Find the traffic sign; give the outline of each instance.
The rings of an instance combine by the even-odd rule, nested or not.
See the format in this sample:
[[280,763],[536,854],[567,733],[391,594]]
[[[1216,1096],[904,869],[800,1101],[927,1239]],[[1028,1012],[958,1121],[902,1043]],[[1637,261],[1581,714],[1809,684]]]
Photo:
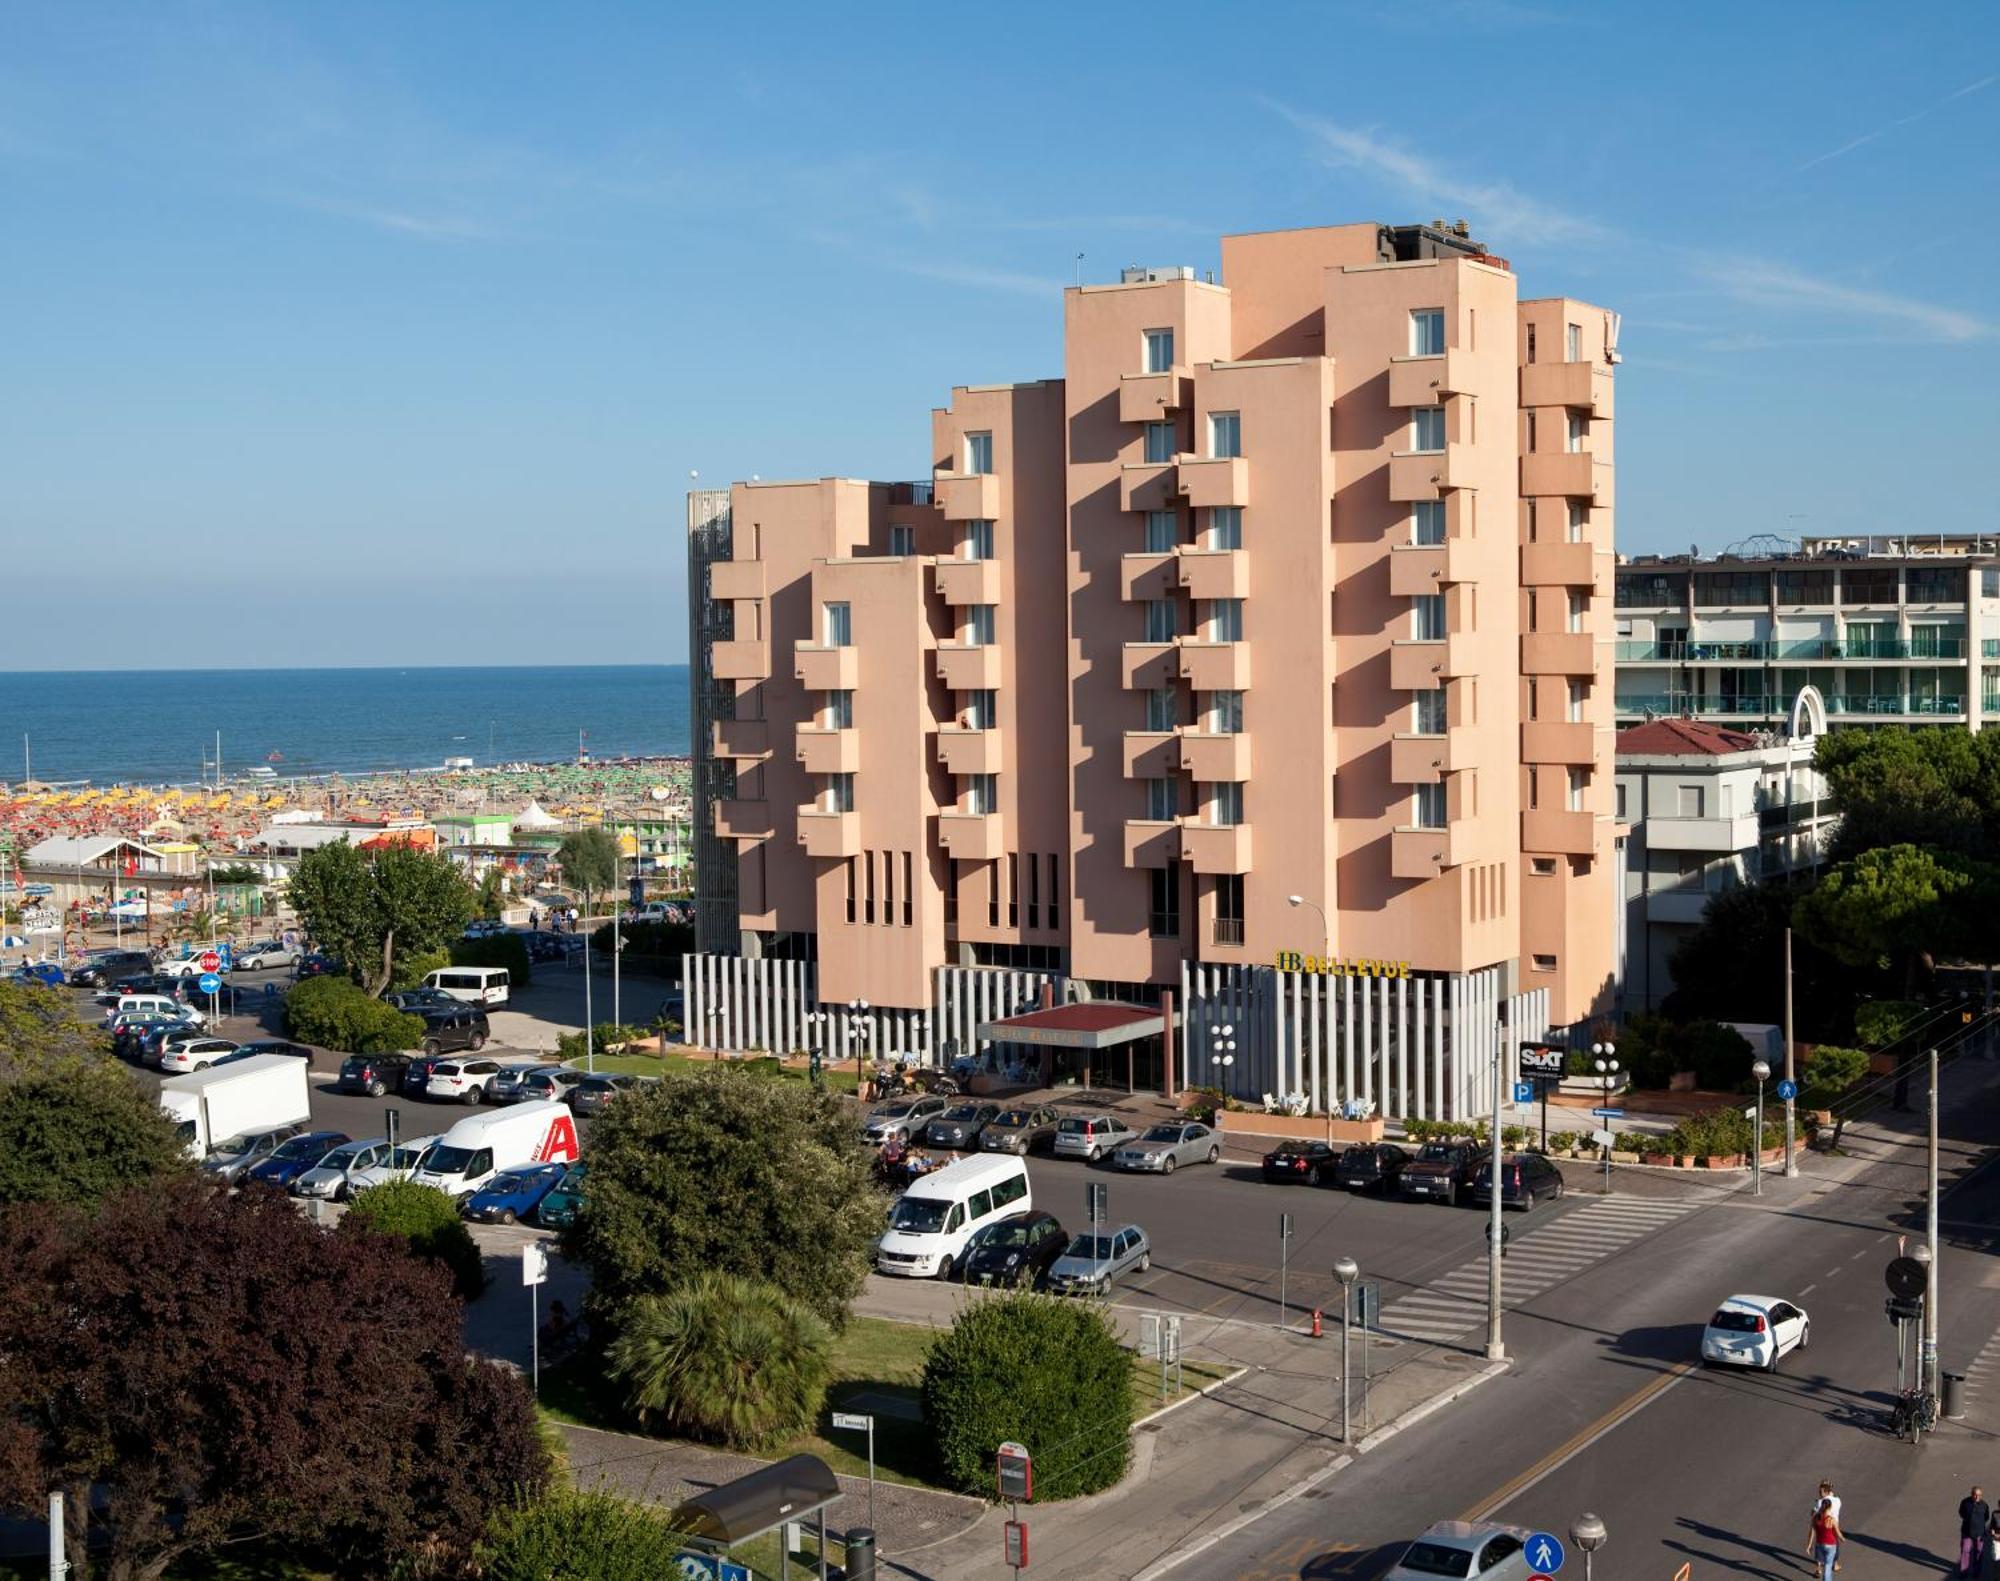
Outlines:
[[1625,1118],[1625,1112],[1622,1108],[1596,1107],[1591,1110],[1592,1116],[1600,1118]]
[[522,1247],[522,1285],[527,1286],[539,1286],[547,1281],[548,1261],[546,1242],[532,1241]]
[[1529,1562],[1537,1572],[1551,1576],[1562,1568],[1565,1557],[1565,1551],[1559,1539],[1552,1534],[1538,1531],[1530,1536],[1525,1546],[1525,1552]]
[[1782,1101],[1788,1102],[1796,1098],[1799,1089],[1796,1081],[1788,1078],[1782,1080],[1777,1084],[1776,1091],[1778,1098]]
[[213,973],[219,969],[222,963],[220,955],[216,951],[211,950],[205,952],[199,957],[198,964],[204,972]]
[[206,995],[216,995],[222,985],[221,978],[212,971],[208,971],[201,974],[197,979],[197,986],[200,992]]
[[233,967],[233,948],[231,943],[225,940],[221,942],[218,953],[221,968],[226,970]]
[[1004,1550],[1005,1562],[1016,1571],[1026,1568],[1029,1562],[1028,1543],[1028,1529],[1026,1523],[1009,1520],[1004,1526]]
[[1533,1102],[1535,1094],[1535,1084],[1530,1081],[1518,1081],[1513,1084],[1513,1101],[1517,1104],[1528,1104]]
[[1538,1574],[1530,1576],[1529,1581],[1553,1581],[1553,1578],[1546,1575]]
[[1013,1501],[1032,1501],[1032,1463],[1027,1447],[1010,1440],[999,1445],[996,1455],[998,1493],[999,1499]]
[[835,1429],[865,1431],[871,1426],[872,1417],[864,1414],[834,1412],[831,1419],[832,1425]]
[[751,1571],[743,1564],[715,1555],[689,1550],[684,1550],[676,1554],[673,1562],[676,1581],[751,1581]]
[[1914,1258],[1901,1256],[1891,1260],[1885,1271],[1885,1282],[1893,1295],[1909,1299],[1921,1297],[1926,1293],[1927,1273],[1923,1264]]

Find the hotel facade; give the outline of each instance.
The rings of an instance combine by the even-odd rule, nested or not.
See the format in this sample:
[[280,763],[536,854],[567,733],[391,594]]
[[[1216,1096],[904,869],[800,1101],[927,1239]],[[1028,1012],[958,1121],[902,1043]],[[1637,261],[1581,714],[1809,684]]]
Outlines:
[[1065,291],[1064,376],[1036,383],[962,386],[931,418],[932,477],[912,484],[822,478],[697,492],[688,498],[700,952],[687,961],[689,1037],[712,1046],[1015,1061],[1010,1018],[1087,1001],[1130,1006],[1140,1048],[1086,1040],[1056,1073],[1162,1088],[1215,1084],[1246,1098],[1299,1093],[1315,1111],[1359,1100],[1392,1117],[1483,1112],[1515,1044],[1608,1009],[1615,992],[1612,640],[1614,314],[1566,297],[1521,298],[1512,269],[1456,227],[1364,224],[1223,237],[1220,282],[1174,267]]

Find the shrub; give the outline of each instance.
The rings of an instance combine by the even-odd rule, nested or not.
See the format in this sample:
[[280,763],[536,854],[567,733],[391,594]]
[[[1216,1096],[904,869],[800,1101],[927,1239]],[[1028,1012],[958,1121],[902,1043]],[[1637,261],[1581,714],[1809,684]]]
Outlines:
[[[1617,1060],[1637,1088],[1666,1089],[1675,1073],[1693,1071],[1698,1086],[1707,1090],[1735,1090],[1748,1081],[1755,1055],[1750,1043],[1732,1028],[1712,1019],[1675,1022],[1653,1014],[1633,1017],[1617,1038]],[[1594,1077],[1599,1074],[1592,1068],[1582,1073]]]
[[1807,1060],[1802,1073],[1805,1079],[1801,1100],[1806,1108],[1828,1109],[1836,1099],[1868,1073],[1870,1058],[1868,1050],[1822,1045],[1814,1049]]
[[808,1307],[770,1284],[710,1270],[666,1294],[639,1298],[624,1311],[620,1334],[608,1350],[608,1371],[626,1387],[629,1404],[637,1416],[735,1449],[761,1449],[808,1430],[819,1416],[830,1373],[831,1330]]
[[398,957],[390,981],[390,989],[399,991],[419,987],[431,972],[447,968],[453,963],[449,951],[442,950],[418,952]]
[[582,1062],[593,1047],[596,1053],[604,1053],[649,1039],[651,1034],[642,1028],[610,1022],[600,1022],[593,1026],[589,1046],[582,1030],[559,1034],[557,1041],[557,1057],[568,1064]]
[[511,933],[453,941],[449,947],[449,961],[442,964],[504,968],[509,971],[511,988],[526,988],[532,981],[532,967],[525,943],[519,934]]
[[1856,1035],[1865,1048],[1880,1050],[1897,1041],[1907,1027],[1914,1026],[1923,1014],[1924,1007],[1915,1001],[1901,1000],[1878,1000],[1857,1005],[1854,1016]]
[[343,1232],[388,1234],[401,1237],[415,1254],[439,1264],[450,1274],[456,1293],[466,1301],[482,1292],[486,1282],[481,1255],[450,1196],[436,1188],[407,1181],[393,1181],[364,1190],[356,1196],[340,1227]]
[[1068,1499],[1111,1487],[1124,1475],[1130,1455],[1132,1361],[1099,1304],[1014,1292],[969,1305],[928,1352],[922,1379],[923,1414],[934,1435],[939,1465],[947,1480],[970,1494],[991,1494],[995,1445],[1011,1440],[1024,1444],[1034,1457],[1037,1498]]
[[536,1501],[522,1503],[498,1516],[482,1549],[482,1573],[487,1581],[655,1581],[678,1573],[673,1561],[684,1544],[667,1512],[602,1491],[559,1489]]
[[1575,1147],[1578,1143],[1578,1133],[1567,1131],[1552,1132],[1548,1139],[1548,1146],[1552,1151],[1565,1152]]
[[1185,1111],[1189,1119],[1213,1125],[1216,1114],[1224,1110],[1227,1097],[1219,1087],[1196,1087],[1188,1090]]
[[185,1173],[189,1162],[173,1123],[118,1065],[99,1057],[44,1056],[0,1085],[0,1203],[68,1203],[82,1206],[163,1175]]
[[424,1034],[424,1024],[418,1016],[407,1015],[374,998],[344,978],[325,976],[309,978],[292,988],[285,999],[285,1022],[288,1036],[346,1053],[383,1053],[418,1047]]
[[1528,1128],[1520,1125],[1503,1125],[1501,1134],[1503,1146],[1507,1148],[1517,1148],[1525,1144],[1528,1138]]
[[1669,1135],[1676,1155],[1696,1157],[1735,1155],[1750,1151],[1754,1138],[1752,1122],[1733,1106],[1683,1118]]

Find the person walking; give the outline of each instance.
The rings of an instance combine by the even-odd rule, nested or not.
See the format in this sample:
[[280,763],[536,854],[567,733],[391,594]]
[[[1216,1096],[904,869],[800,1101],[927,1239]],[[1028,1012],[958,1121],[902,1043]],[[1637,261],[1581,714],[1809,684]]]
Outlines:
[[1958,1572],[1961,1577],[1974,1575],[1982,1566],[1981,1545],[1989,1541],[1989,1533],[1993,1523],[1993,1510],[1985,1499],[1981,1485],[1974,1484],[1958,1506],[1960,1525],[1960,1544]]
[[1995,1509],[1990,1518],[1987,1530],[1978,1541],[1975,1568],[1980,1581],[2000,1581],[2000,1509]]
[[1821,1499],[1813,1514],[1808,1538],[1807,1551],[1818,1567],[1820,1581],[1831,1581],[1837,1569],[1839,1549],[1843,1538],[1833,1499],[1828,1496]]
[[[1842,1513],[1842,1501],[1829,1480],[1822,1479],[1818,1485],[1817,1492],[1809,1508],[1809,1519],[1817,1513],[1823,1503],[1830,1506],[1830,1512],[1837,1525],[1840,1521]],[[1837,1559],[1834,1567],[1837,1572],[1840,1567]]]

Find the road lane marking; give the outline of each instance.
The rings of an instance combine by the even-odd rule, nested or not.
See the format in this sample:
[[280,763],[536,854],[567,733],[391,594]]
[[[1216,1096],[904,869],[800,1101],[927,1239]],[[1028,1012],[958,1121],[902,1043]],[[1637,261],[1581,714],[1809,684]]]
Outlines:
[[1614,1429],[1664,1395],[1701,1365],[1698,1359],[1684,1361],[1656,1377],[1524,1471],[1459,1518],[1470,1521],[1487,1519],[1521,1494],[1528,1491]]
[[1800,1292],[1801,1297],[1808,1295],[1818,1287],[1817,1281],[1804,1287]]

